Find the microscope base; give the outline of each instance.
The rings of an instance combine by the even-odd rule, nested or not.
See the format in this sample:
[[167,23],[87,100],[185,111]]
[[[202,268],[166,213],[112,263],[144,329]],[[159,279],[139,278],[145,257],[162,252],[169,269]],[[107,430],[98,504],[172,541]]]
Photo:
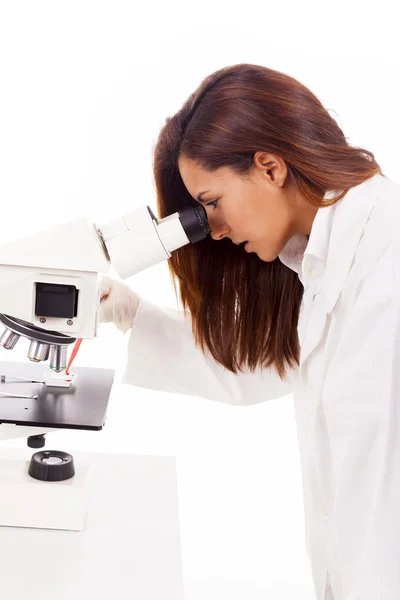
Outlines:
[[21,460],[0,460],[0,526],[64,530],[79,531],[84,530],[87,512],[87,483],[89,466],[79,462],[75,464],[75,476],[65,481],[54,482],[40,481],[33,478],[28,474],[29,461]]

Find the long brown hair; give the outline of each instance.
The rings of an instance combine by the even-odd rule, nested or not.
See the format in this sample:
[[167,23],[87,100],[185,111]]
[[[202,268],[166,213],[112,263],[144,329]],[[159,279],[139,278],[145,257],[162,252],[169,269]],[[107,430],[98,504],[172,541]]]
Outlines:
[[[339,192],[326,205],[330,205],[341,199],[348,191],[381,171],[372,153],[362,148],[350,146],[337,123],[312,92],[292,77],[265,67],[247,64],[240,64],[221,69],[205,78],[176,114],[167,119],[160,133],[154,152],[154,171],[159,215],[164,217],[194,202],[184,185],[178,169],[178,158],[181,154],[211,171],[227,165],[242,176],[250,171],[256,150],[274,153],[286,160],[288,184],[295,186],[309,204],[320,208],[325,191]],[[300,350],[297,329],[299,310],[303,289],[297,274],[277,259],[272,262],[263,262],[253,253],[247,253],[226,238],[217,242],[209,236],[201,242],[183,247],[173,252],[169,265],[175,288],[178,282],[183,308],[190,310],[195,341],[205,353],[207,348],[215,360],[233,372],[273,366],[283,379],[287,365],[291,368],[299,363]]]

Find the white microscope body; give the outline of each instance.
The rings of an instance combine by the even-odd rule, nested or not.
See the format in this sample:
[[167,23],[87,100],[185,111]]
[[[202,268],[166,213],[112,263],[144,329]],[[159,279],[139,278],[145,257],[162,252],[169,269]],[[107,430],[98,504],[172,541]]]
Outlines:
[[[92,339],[98,334],[98,310],[100,302],[100,274],[108,272],[111,263],[122,279],[171,257],[171,252],[189,243],[195,243],[205,238],[210,231],[205,211],[200,204],[175,213],[161,220],[156,218],[149,207],[145,206],[99,228],[87,218],[81,218],[0,246],[0,321],[5,328],[0,338],[0,345],[9,350],[13,349],[21,337],[29,339],[28,360],[38,365],[34,375],[38,379],[34,382],[60,393],[60,397],[54,405],[54,416],[48,420],[48,406],[45,421],[54,425],[45,427],[43,417],[36,416],[26,421],[10,416],[19,399],[35,399],[38,405],[33,412],[40,414],[40,395],[27,396],[22,392],[10,394],[4,384],[0,386],[0,441],[20,437],[39,440],[37,447],[41,447],[40,439],[46,433],[57,431],[57,416],[62,402],[68,401],[61,394],[67,388],[79,389],[84,373],[66,374],[68,348],[78,339]],[[0,525],[81,530],[84,523],[84,489],[87,473],[86,465],[78,465],[74,476],[68,481],[37,481],[28,474],[26,461],[0,461]],[[33,383],[30,373],[26,379],[14,375],[20,371],[13,369],[10,380]],[[84,418],[79,428],[101,428],[103,423],[98,421],[93,425]],[[50,468],[60,458],[47,453],[43,460]],[[107,397],[101,408],[105,413],[109,391],[107,387]],[[1,376],[2,384],[7,383],[7,376]],[[7,363],[17,368],[24,364]],[[6,405],[7,419],[3,414]],[[70,425],[64,421],[62,428]]]
[[99,228],[86,218],[81,218],[0,246],[0,314],[9,315],[42,329],[54,331],[69,336],[89,339],[96,336],[98,326],[96,317],[99,304],[99,273],[108,272],[111,263],[122,280],[170,257],[172,251],[192,242],[199,241],[209,233],[206,217],[196,208],[188,209],[158,220],[148,207],[143,207]]

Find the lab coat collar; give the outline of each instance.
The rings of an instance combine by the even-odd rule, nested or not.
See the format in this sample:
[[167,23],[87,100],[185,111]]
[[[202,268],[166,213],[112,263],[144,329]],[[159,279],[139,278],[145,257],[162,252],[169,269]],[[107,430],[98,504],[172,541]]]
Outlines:
[[[327,258],[332,219],[336,206],[336,205],[319,208],[315,215],[311,231],[309,236],[302,234],[297,234],[291,237],[279,255],[280,261],[298,274],[299,278],[303,285],[318,283],[324,272]],[[316,263],[319,271],[319,275],[318,282],[314,281],[310,278],[310,267]],[[327,192],[324,196],[324,200],[330,199],[341,192]]]
[[[318,210],[314,219],[310,236],[298,234],[289,239],[279,256],[281,262],[296,272],[304,285],[306,278],[306,270],[304,266],[306,257],[312,261],[316,260],[325,270],[329,252],[332,260],[331,237],[332,228],[334,221],[336,231],[333,242],[335,244],[339,242],[343,252],[347,254],[351,247],[351,240],[346,237],[341,238],[341,232],[342,222],[348,220],[347,224],[343,230],[349,231],[351,237],[357,245],[360,235],[358,230],[362,231],[372,207],[368,207],[368,203],[364,198],[365,193],[374,190],[382,179],[382,175],[376,175],[360,185],[350,189],[342,200],[330,206],[322,207]],[[340,191],[335,192],[329,191],[324,196],[324,200],[329,200],[340,193]],[[357,197],[361,207],[356,206],[356,202],[351,206],[345,206],[351,203],[351,199]],[[373,193],[368,197],[374,202],[375,197]],[[339,214],[335,220],[335,213]]]
[[332,226],[327,257],[326,272],[324,283],[324,294],[327,313],[332,313],[349,272],[359,243],[368,220],[379,195],[383,179],[382,175],[378,174],[359,185],[349,190],[344,198],[337,203],[333,216]]
[[[309,255],[314,257],[323,263],[326,264],[328,254],[329,242],[333,219],[334,214],[337,207],[337,202],[333,205],[325,206],[320,207],[316,213],[312,226],[307,246],[305,250],[305,255]],[[330,191],[325,193],[323,201],[330,200],[342,192],[341,191],[335,192]]]
[[[359,185],[350,189],[342,199],[330,207],[319,209],[318,214],[322,211],[329,211],[324,215],[327,219],[319,219],[316,224],[321,226],[321,230],[318,226],[318,237],[314,247],[324,252],[325,246],[321,243],[324,232],[322,225],[326,227],[325,231],[327,242],[326,265],[321,287],[319,291],[320,296],[315,303],[313,317],[313,328],[303,332],[300,339],[301,347],[300,366],[304,363],[323,337],[328,316],[333,310],[340,295],[349,272],[360,240],[369,217],[378,197],[383,177],[378,174]],[[311,249],[308,245],[306,253]]]
[[297,234],[291,237],[279,255],[279,260],[289,268],[297,273],[304,286],[302,275],[302,264],[304,253],[308,243],[308,236],[301,234]]
[[[301,277],[299,276],[304,286],[312,286],[316,293],[320,292],[326,267],[331,231],[333,222],[333,218],[336,208],[336,204],[334,205],[319,208],[315,216],[307,245],[305,249],[301,266]],[[329,196],[334,196],[334,194],[325,194],[325,199]]]

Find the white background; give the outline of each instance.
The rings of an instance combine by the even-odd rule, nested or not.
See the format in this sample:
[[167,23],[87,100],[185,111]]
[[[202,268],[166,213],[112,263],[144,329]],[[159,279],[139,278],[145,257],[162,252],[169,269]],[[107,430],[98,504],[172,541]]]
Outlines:
[[[156,209],[151,167],[153,147],[165,118],[177,111],[206,75],[224,66],[244,62],[263,65],[292,75],[310,88],[339,123],[350,143],[372,150],[386,175],[400,183],[399,120],[400,91],[399,86],[400,56],[398,24],[390,0],[378,2],[179,2],[175,1],[144,3],[112,1],[3,1],[0,5],[0,238],[1,243],[86,214],[99,225],[146,203]],[[300,470],[291,396],[243,410],[196,398],[157,393],[121,385],[120,398],[115,393],[106,426],[102,433],[68,432],[53,434],[52,443],[60,448],[177,456],[186,600],[312,599],[313,589],[305,548]],[[126,338],[111,325],[103,325],[100,337],[82,344],[75,365],[115,367],[117,383],[125,367]],[[140,295],[161,305],[177,306],[165,263],[126,280]],[[2,350],[0,360],[25,360],[26,348],[20,343],[11,355]]]

